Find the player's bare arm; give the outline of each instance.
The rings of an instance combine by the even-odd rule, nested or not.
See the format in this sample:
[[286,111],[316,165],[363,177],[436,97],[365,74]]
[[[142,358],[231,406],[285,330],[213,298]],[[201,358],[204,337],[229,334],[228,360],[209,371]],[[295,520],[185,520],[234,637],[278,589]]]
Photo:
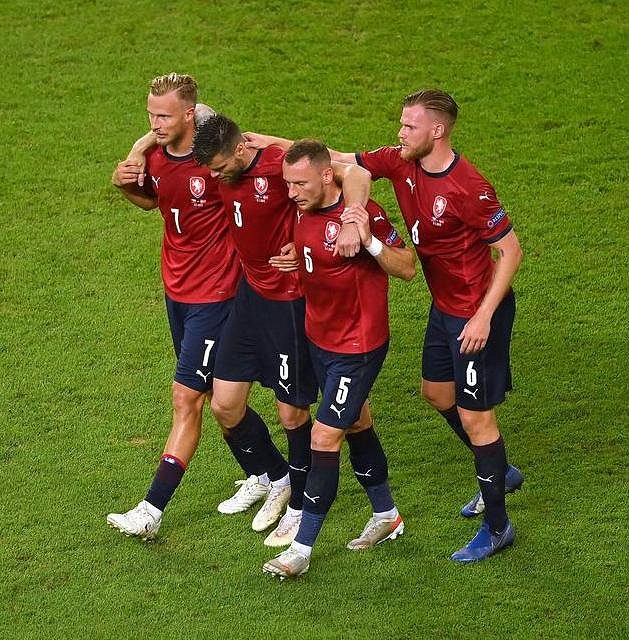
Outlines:
[[486,344],[490,331],[490,322],[495,310],[509,290],[513,279],[520,265],[523,255],[516,233],[512,230],[497,242],[490,244],[496,255],[496,263],[492,282],[478,310],[466,324],[458,339],[461,343],[460,352],[468,354],[480,351]]
[[244,132],[243,136],[245,140],[245,144],[248,148],[263,149],[271,145],[275,145],[286,151],[293,143],[293,141],[288,139],[255,132]]
[[416,255],[414,249],[407,247],[389,247],[373,236],[369,223],[369,212],[361,205],[355,205],[346,209],[341,216],[341,220],[348,223],[353,222],[360,236],[361,243],[373,256],[384,271],[392,276],[409,281],[416,275]]
[[[364,207],[368,201],[371,187],[371,174],[365,169],[355,164],[342,163],[332,160],[332,166],[335,182],[343,188],[344,200],[348,209],[356,205]],[[361,247],[360,235],[352,222],[348,221],[341,228],[335,244],[334,255],[340,255],[344,257],[353,257],[358,253]]]
[[132,162],[125,160],[118,164],[112,176],[112,184],[118,188],[127,199],[135,205],[143,209],[148,210],[155,208],[157,205],[157,198],[147,195],[138,183],[138,178],[143,169],[136,162]]

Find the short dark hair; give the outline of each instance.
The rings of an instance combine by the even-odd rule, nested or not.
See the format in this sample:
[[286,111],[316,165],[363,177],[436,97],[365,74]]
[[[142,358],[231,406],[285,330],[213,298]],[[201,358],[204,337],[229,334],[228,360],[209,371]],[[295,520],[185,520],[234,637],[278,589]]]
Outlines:
[[447,122],[449,129],[455,124],[458,114],[459,107],[453,98],[447,93],[438,89],[423,89],[410,94],[405,97],[403,101],[403,107],[421,105],[427,109],[443,114]]
[[192,151],[194,157],[199,164],[206,165],[214,159],[214,157],[220,154],[231,154],[242,139],[242,134],[237,124],[223,114],[217,114],[209,117],[198,125],[194,135]]
[[330,165],[331,161],[330,153],[327,147],[320,141],[316,139],[303,139],[295,141],[287,151],[285,157],[285,162],[290,165],[294,164],[306,156],[312,162],[323,165]]

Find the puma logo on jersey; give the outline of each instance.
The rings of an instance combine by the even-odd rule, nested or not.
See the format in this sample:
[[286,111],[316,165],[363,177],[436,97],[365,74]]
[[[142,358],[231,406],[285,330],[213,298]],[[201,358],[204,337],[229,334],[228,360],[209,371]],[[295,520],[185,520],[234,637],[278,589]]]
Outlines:
[[159,177],[151,176],[152,181],[157,189],[159,186],[159,182],[161,178],[162,177]]
[[278,380],[278,384],[284,389],[287,394],[289,394],[289,388],[291,385],[291,383],[286,384],[286,385],[280,380]]
[[375,222],[379,220],[383,220],[385,219],[383,215],[381,214],[377,215],[379,216],[373,218],[374,223]]
[[370,468],[364,473],[359,472],[355,470],[354,472],[356,476],[367,477],[369,478],[373,476],[371,476],[372,468]]
[[407,183],[410,189],[411,193],[413,193],[416,185],[413,182],[410,177],[407,177],[406,179],[406,183]]
[[475,400],[478,400],[476,396],[478,389],[476,389],[472,391],[466,388],[464,388],[464,393],[468,393],[467,394],[472,396]]
[[302,211],[301,213],[298,209],[297,214],[297,218],[298,224],[300,223],[302,218],[304,214]]
[[241,447],[241,451],[247,454],[251,454],[253,453],[253,449],[250,447],[246,449],[242,449]]
[[486,478],[484,478],[482,477],[477,475],[478,480],[479,480],[486,483],[492,483],[492,478],[493,480],[494,476],[493,474]]
[[330,409],[336,412],[340,421],[341,418],[341,414],[345,409],[345,407],[340,409],[340,411],[334,404],[330,404]]
[[489,200],[491,199],[490,196],[486,190],[485,192],[484,192],[478,196],[478,199],[482,201],[483,200]]
[[313,504],[316,504],[318,502],[316,501],[320,499],[320,496],[318,496],[312,497],[307,494],[308,493],[304,491],[304,497],[308,498]]
[[211,371],[206,374],[203,374],[201,370],[197,369],[196,372],[196,374],[203,378],[204,382],[208,383],[207,382],[208,377],[210,377],[212,372]]

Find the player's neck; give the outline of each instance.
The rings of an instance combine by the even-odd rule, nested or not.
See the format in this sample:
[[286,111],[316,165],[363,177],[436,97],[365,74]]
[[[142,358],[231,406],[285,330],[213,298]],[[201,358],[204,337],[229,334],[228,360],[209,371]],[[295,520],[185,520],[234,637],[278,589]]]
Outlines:
[[173,156],[185,156],[191,153],[194,133],[193,128],[190,131],[185,133],[180,139],[174,141],[166,147],[168,153]]
[[320,209],[324,209],[331,206],[336,204],[339,200],[341,196],[342,190],[334,183],[325,188],[324,195]]
[[439,145],[435,144],[435,146],[431,152],[420,160],[421,167],[426,171],[430,173],[440,173],[447,170],[454,160],[455,156],[450,143]]

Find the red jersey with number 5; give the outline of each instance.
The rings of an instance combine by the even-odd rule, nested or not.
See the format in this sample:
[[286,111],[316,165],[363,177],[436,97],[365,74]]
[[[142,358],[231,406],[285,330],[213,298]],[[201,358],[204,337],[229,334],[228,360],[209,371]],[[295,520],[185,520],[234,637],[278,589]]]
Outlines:
[[157,198],[158,206],[164,220],[164,228],[161,257],[161,270],[166,294],[174,301],[186,303],[206,303],[222,301],[233,297],[241,274],[240,264],[229,231],[228,221],[218,191],[217,179],[211,177],[208,169],[197,164],[191,154],[183,157],[172,156],[161,146],[152,149],[147,155],[147,175],[145,179],[145,191]]
[[493,263],[489,246],[507,234],[512,226],[491,185],[468,160],[457,154],[448,169],[440,173],[429,173],[416,161],[408,161],[401,158],[400,147],[382,147],[373,151],[356,154],[357,162],[371,172],[373,180],[383,177],[391,180],[403,216],[421,262],[425,277],[436,307],[442,312],[467,319],[474,314],[480,305],[493,278]]
[[294,300],[302,296],[298,272],[282,272],[269,264],[269,258],[280,254],[281,247],[293,241],[293,230],[296,214],[296,206],[288,197],[287,187],[282,175],[282,164],[285,153],[278,146],[271,146],[258,152],[249,167],[236,183],[220,182],[219,189],[230,224],[233,239],[240,257],[246,279],[253,289],[264,298],[275,300]]
[[[389,339],[388,298],[388,275],[381,268],[376,260],[363,248],[353,259],[333,255],[337,237],[341,227],[340,216],[345,208],[342,196],[336,204],[319,210],[298,212],[298,222],[295,227],[295,244],[300,260],[300,270],[306,303],[306,314],[305,327],[307,337],[320,348],[337,353],[366,353],[383,345]],[[384,210],[376,203],[370,200],[366,207],[369,214],[371,233],[389,247],[404,247],[404,242],[390,223]]]

